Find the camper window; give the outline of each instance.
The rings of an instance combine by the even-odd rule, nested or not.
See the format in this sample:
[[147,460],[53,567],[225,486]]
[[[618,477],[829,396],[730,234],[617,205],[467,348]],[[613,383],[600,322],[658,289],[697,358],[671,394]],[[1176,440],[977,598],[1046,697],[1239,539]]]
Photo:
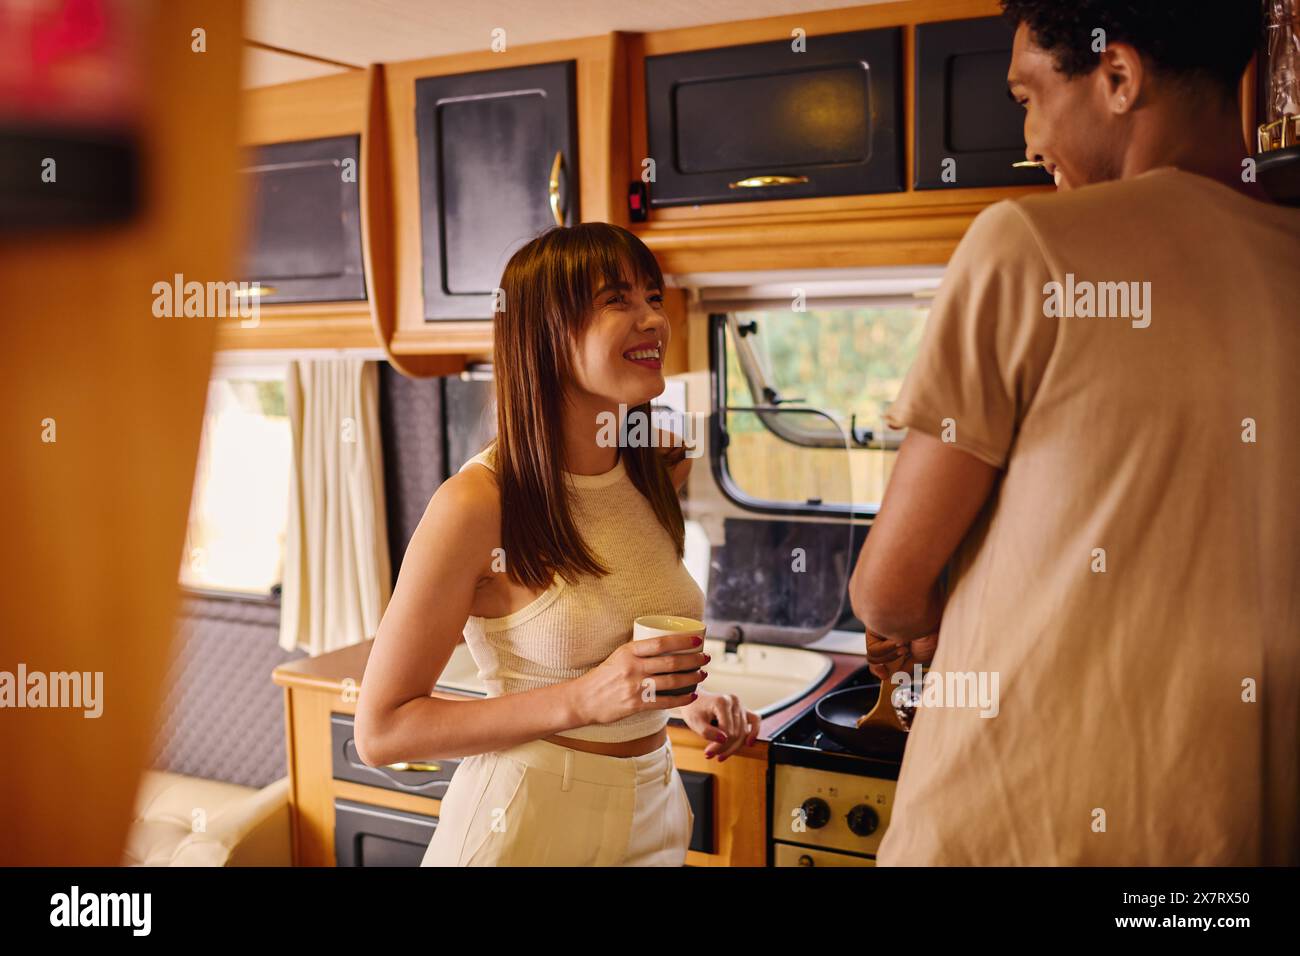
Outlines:
[[180,578],[181,585],[196,590],[270,596],[280,582],[287,519],[291,455],[291,435],[285,407],[285,363],[219,367],[211,378]]
[[907,295],[847,301],[795,303],[799,308],[775,305],[713,313],[711,320],[715,383],[714,406],[721,440],[712,443],[721,485],[736,502],[754,510],[805,513],[851,513],[869,516],[877,511],[903,433],[885,428],[882,412],[894,400],[918,347],[928,305],[926,298]]

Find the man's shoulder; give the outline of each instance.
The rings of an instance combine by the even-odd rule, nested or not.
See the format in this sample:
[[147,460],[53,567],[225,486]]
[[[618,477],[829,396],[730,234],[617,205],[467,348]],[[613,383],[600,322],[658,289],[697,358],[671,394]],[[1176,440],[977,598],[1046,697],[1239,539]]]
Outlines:
[[1169,212],[1187,204],[1177,194],[1187,186],[1163,176],[1144,176],[1090,185],[1079,189],[1038,193],[1002,200],[987,207],[976,217],[963,241],[986,265],[995,268],[1033,253],[1050,265],[1061,265],[1061,257],[1075,258],[1091,248],[1116,250],[1128,243],[1150,241],[1142,235],[1154,229],[1163,231]]

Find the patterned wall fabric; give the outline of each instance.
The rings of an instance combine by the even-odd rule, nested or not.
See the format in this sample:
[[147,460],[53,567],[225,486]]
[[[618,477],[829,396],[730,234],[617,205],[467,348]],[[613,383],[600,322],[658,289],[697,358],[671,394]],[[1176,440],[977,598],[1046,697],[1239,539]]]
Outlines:
[[162,711],[162,721],[154,740],[155,765],[157,769],[260,788],[287,774],[283,690],[271,680],[271,671],[279,664],[305,656],[303,651],[286,652],[278,646],[279,603],[246,601],[235,598],[193,597],[184,600]]
[[443,398],[441,379],[411,379],[394,370],[385,362],[380,365],[380,417],[383,436],[386,504],[388,515],[388,534],[392,572],[395,583],[405,549],[434,492],[446,474],[446,459],[442,423]]

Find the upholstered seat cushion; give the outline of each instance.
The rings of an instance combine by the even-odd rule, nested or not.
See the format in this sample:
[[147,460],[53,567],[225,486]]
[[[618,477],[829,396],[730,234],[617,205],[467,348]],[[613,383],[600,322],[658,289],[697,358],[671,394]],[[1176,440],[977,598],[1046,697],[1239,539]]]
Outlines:
[[135,818],[129,832],[122,865],[137,866],[291,866],[288,776],[282,777],[261,789],[164,771],[149,770],[144,773],[137,795]]

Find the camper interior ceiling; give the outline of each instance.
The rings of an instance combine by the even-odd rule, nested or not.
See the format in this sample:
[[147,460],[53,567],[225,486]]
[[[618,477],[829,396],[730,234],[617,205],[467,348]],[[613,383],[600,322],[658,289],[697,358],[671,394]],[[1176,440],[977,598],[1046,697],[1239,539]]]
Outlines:
[[[837,867],[817,891],[898,902],[907,892],[1023,939],[1042,926],[1244,927],[1282,913],[1277,878],[1300,865],[1300,444],[1300,0],[546,0],[0,0],[0,285],[10,306],[0,398],[8,420],[0,673],[0,873],[18,882],[0,903],[15,925],[129,927],[135,936],[205,932],[219,906],[230,934],[275,929],[317,935],[322,902],[393,906],[405,867],[661,867],[745,871],[760,893],[790,867]],[[386,870],[392,882],[305,882],[285,870]],[[979,904],[957,881],[967,866],[1011,905]],[[220,867],[241,868],[237,881],[190,883]],[[484,897],[445,883],[456,905]]]

